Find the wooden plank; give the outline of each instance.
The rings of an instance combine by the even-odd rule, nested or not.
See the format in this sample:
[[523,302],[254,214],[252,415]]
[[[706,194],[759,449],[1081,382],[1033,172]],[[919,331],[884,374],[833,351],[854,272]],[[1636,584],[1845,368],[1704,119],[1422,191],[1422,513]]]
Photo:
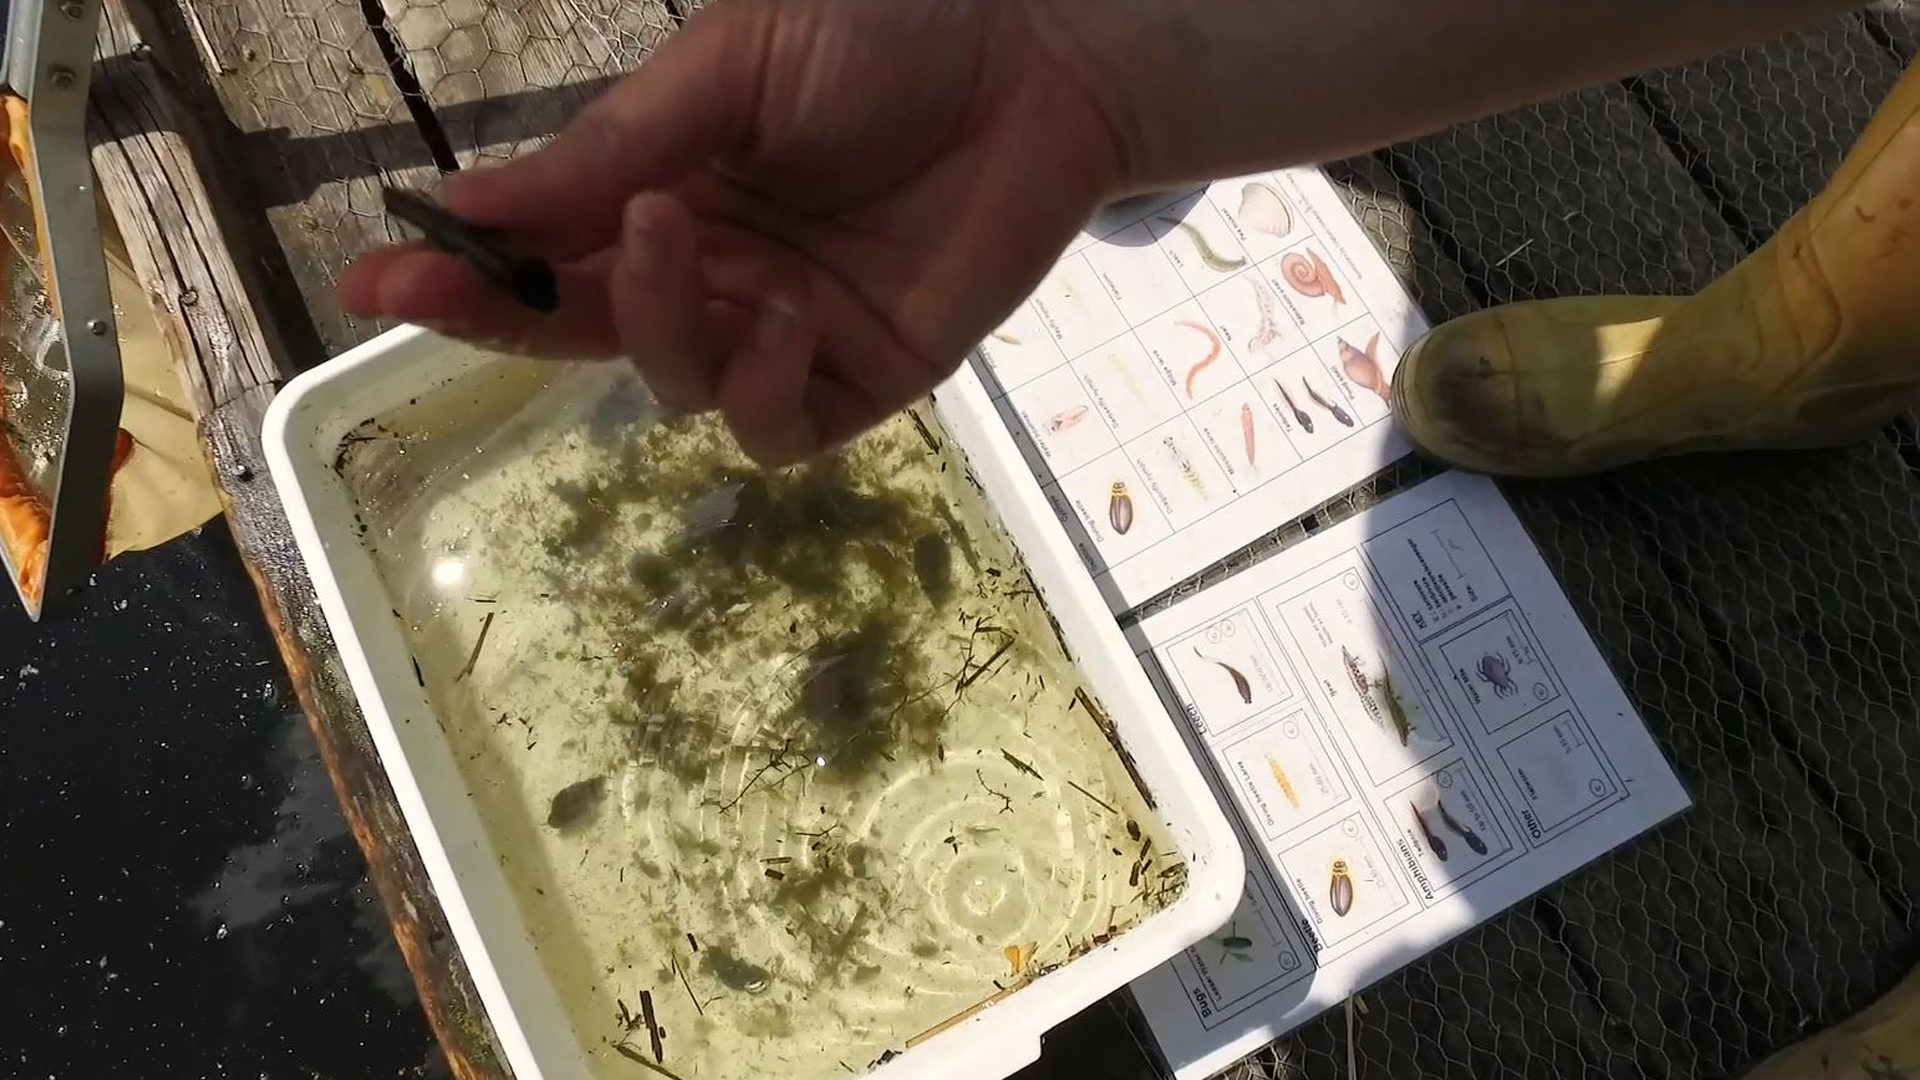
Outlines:
[[1699,63],[1660,70],[1632,81],[1636,94],[1651,111],[1656,126],[1749,246],[1757,246],[1821,191],[1903,67],[1869,32],[1861,20],[1850,14],[1767,47],[1730,52]]
[[[1608,660],[1697,800],[1690,812],[1550,891],[1545,899],[1565,916],[1562,938],[1586,959],[1639,1069],[1651,1076],[1731,1075],[1812,1028],[1839,1020],[1865,1001],[1887,959],[1904,938],[1903,922],[1790,752],[1773,737],[1769,703],[1727,653],[1747,648],[1700,621],[1698,600],[1673,586],[1683,559],[1662,558],[1642,537],[1700,491],[1659,486],[1671,465],[1571,483],[1508,486],[1509,494]],[[1728,553],[1698,551],[1701,559],[1725,559]]]
[[386,909],[398,945],[414,977],[424,1011],[458,1080],[498,1080],[512,1075],[433,890],[360,711],[268,472],[260,441],[261,423],[274,388],[259,386],[201,419],[202,437],[217,474],[224,478],[223,497],[236,544],[261,596],[262,605],[299,700],[308,717],[349,827],[367,858],[367,870]]
[[1739,257],[1743,249],[1677,162],[1668,157],[1638,104],[1622,91],[1610,88],[1584,91],[1391,148],[1385,156],[1396,179],[1419,198],[1418,208],[1436,238],[1459,264],[1478,299],[1485,303],[1596,291],[1667,293],[1696,290]]
[[341,666],[267,473],[258,438],[264,410],[283,372],[281,339],[242,266],[256,265],[245,215],[217,212],[223,171],[196,167],[207,161],[230,160],[235,151],[219,129],[207,130],[191,105],[197,66],[183,36],[153,24],[156,9],[132,8],[126,0],[106,0],[92,118],[96,143],[93,156],[107,208],[119,225],[200,417],[200,429],[234,533],[351,827],[417,986],[422,1006],[456,1076],[466,1080],[508,1076],[499,1048],[404,822]]
[[[1654,1076],[1716,1075],[1753,1059],[1812,1015],[1831,1019],[1862,983],[1826,977],[1833,971],[1865,974],[1870,949],[1898,941],[1899,922],[1817,791],[1769,731],[1750,726],[1767,706],[1725,659],[1730,643],[1714,639],[1693,595],[1676,595],[1666,581],[1677,571],[1641,538],[1670,484],[1667,470],[1650,468],[1599,482],[1508,487],[1547,558],[1701,804],[1692,813],[1559,886],[1545,897],[1539,912],[1564,919],[1555,934],[1584,961],[1635,1071]],[[1692,292],[1738,260],[1746,247],[1673,157],[1636,100],[1619,89],[1591,91],[1394,148],[1387,155],[1395,174],[1417,190],[1422,213],[1487,302],[1557,294]],[[1845,919],[1820,920],[1836,890],[1849,898]]]
[[224,115],[254,149],[234,159],[255,200],[262,206],[284,257],[270,284],[300,298],[303,311],[286,316],[309,324],[289,331],[296,367],[306,367],[390,327],[381,321],[358,319],[341,312],[333,292],[340,271],[353,256],[406,236],[386,221],[380,196],[381,185],[429,186],[438,175],[431,150],[420,136],[358,0],[181,0],[185,19],[203,41],[212,85]]
[[1920,897],[1920,860],[1911,856],[1920,821],[1911,771],[1920,761],[1920,680],[1920,484],[1891,441],[1876,438],[1838,451],[1703,459],[1674,464],[1677,497],[1662,505],[1654,538],[1669,559],[1687,568],[1675,581],[1700,607],[1722,619],[1715,637],[1738,644],[1733,666],[1768,708],[1747,718],[1751,726],[1761,725],[1806,776],[1861,861],[1873,869],[1886,902],[1910,925],[1910,941],[1920,946],[1914,901]]
[[1361,1076],[1467,1076],[1497,1080],[1583,1078],[1619,1077],[1619,1049],[1608,1040],[1608,1017],[1567,955],[1526,904],[1482,926],[1357,996],[1351,1040],[1346,1009],[1336,1007],[1245,1063],[1247,1080],[1346,1076],[1350,1051]]
[[504,159],[519,155],[560,129],[579,107],[605,87],[608,78],[632,69],[678,24],[673,11],[661,0],[382,0],[388,25],[426,102],[436,116],[455,159],[464,167],[483,159]]
[[277,357],[282,350],[256,315],[256,287],[237,267],[223,237],[248,235],[244,228],[226,228],[216,205],[235,206],[237,199],[212,193],[187,142],[197,125],[173,71],[196,71],[162,35],[143,33],[125,0],[108,0],[103,9],[98,48],[99,64],[90,93],[90,124],[95,144],[92,156],[104,200],[113,209],[139,280],[144,283],[171,347],[182,362],[181,378],[197,414],[202,416],[251,387],[272,383],[278,376]]
[[1878,0],[1861,13],[1862,20],[1871,34],[1887,48],[1900,63],[1908,63],[1920,54],[1920,5],[1911,0]]

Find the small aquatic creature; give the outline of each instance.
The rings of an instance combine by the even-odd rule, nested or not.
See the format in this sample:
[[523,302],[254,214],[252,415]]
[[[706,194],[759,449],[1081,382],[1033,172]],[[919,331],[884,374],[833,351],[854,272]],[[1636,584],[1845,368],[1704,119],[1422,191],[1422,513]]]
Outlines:
[[1391,677],[1391,672],[1383,665],[1383,676],[1378,684],[1382,690],[1387,712],[1394,730],[1402,747],[1408,744],[1413,725]]
[[1443,841],[1432,831],[1417,804],[1409,802],[1417,826],[1424,839],[1425,843],[1440,861],[1446,862],[1449,857],[1447,848]]
[[1210,269],[1223,274],[1247,265],[1244,257],[1229,258],[1219,253],[1211,244],[1201,230],[1192,224],[1163,214],[1157,219],[1178,229],[1194,245],[1203,263]]
[[1281,260],[1281,276],[1294,291],[1305,297],[1314,298],[1325,296],[1331,297],[1337,306],[1345,303],[1344,294],[1335,278],[1318,253],[1308,248],[1306,256],[1295,253],[1286,254]]
[[1115,532],[1123,535],[1129,531],[1134,522],[1134,505],[1124,481],[1116,480],[1111,485],[1109,495],[1109,521]]
[[1256,435],[1253,412],[1249,403],[1242,403],[1239,412],[1239,417],[1246,459],[1250,467],[1256,464]]
[[1047,420],[1047,428],[1050,433],[1059,433],[1069,429],[1078,424],[1089,413],[1089,406],[1082,404],[1078,404],[1056,413]]
[[704,968],[724,985],[731,989],[756,995],[765,991],[771,984],[771,972],[764,968],[738,958],[725,949],[710,947],[701,954]]
[[917,580],[928,599],[937,604],[943,602],[951,592],[952,580],[952,558],[950,546],[944,536],[936,532],[930,532],[920,537],[914,544],[912,559]]
[[1376,353],[1381,334],[1375,332],[1364,350],[1356,348],[1342,338],[1337,338],[1337,347],[1344,373],[1355,384],[1373,392],[1385,402],[1390,402],[1390,387],[1378,364]]
[[1354,421],[1350,415],[1339,405],[1328,400],[1320,395],[1310,382],[1303,375],[1302,382],[1310,400],[1328,412],[1338,422],[1347,427],[1354,427]]
[[1333,859],[1330,868],[1329,903],[1335,914],[1339,916],[1345,916],[1351,911],[1355,897],[1355,888],[1348,863],[1343,859]]
[[1177,324],[1196,331],[1206,336],[1209,347],[1205,357],[1191,366],[1185,375],[1185,387],[1190,400],[1194,397],[1194,383],[1199,373],[1216,362],[1221,354],[1223,346],[1219,337],[1211,328],[1188,319],[1180,319]]
[[1314,430],[1314,424],[1311,416],[1297,405],[1283,385],[1276,379],[1274,383],[1276,389],[1291,412],[1298,425],[1308,434],[1312,434]]
[[1249,680],[1235,667],[1225,662],[1207,656],[1199,651],[1197,647],[1193,650],[1197,658],[1220,667],[1231,679],[1236,691],[1244,703],[1252,704],[1252,688]]
[[1293,231],[1294,215],[1286,199],[1270,185],[1261,181],[1252,181],[1243,185],[1237,217],[1244,226],[1282,239]]
[[1482,655],[1475,671],[1481,680],[1491,685],[1497,697],[1508,697],[1519,693],[1519,688],[1511,676],[1509,664],[1505,658],[1495,653]]
[[1489,848],[1475,832],[1458,821],[1450,814],[1443,799],[1436,799],[1436,808],[1440,814],[1445,827],[1462,838],[1477,855],[1487,855]]
[[557,830],[566,831],[590,822],[597,815],[603,804],[607,793],[606,778],[597,776],[567,785],[552,797],[546,822],[548,826]]
[[1299,809],[1300,802],[1296,791],[1289,777],[1280,763],[1275,757],[1268,755],[1265,759],[1271,775],[1292,808]]
[[1266,286],[1259,275],[1255,274],[1246,277],[1253,289],[1260,318],[1258,329],[1248,338],[1247,346],[1255,353],[1263,352],[1277,342],[1281,335],[1273,301]]

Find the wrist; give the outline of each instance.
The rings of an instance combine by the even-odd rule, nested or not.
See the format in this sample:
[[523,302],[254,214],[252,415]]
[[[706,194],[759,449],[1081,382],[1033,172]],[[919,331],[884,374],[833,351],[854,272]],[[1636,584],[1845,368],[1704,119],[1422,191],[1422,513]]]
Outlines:
[[1193,122],[1189,92],[1167,93],[1167,81],[1185,75],[1189,65],[1176,64],[1177,71],[1168,71],[1167,57],[1193,56],[1202,45],[1200,27],[1189,17],[1181,0],[1030,0],[1022,6],[1029,31],[1058,74],[1076,87],[1105,127],[1104,137],[1112,143],[1117,172],[1110,196],[1116,198],[1161,186],[1192,171],[1192,163],[1172,159],[1180,150],[1179,140],[1168,140],[1166,131],[1183,115]]

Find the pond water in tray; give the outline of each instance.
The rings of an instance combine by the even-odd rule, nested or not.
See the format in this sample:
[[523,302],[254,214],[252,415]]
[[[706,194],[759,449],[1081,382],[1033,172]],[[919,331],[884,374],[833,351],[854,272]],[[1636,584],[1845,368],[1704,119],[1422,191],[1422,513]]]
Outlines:
[[547,365],[501,358],[353,431],[337,457],[426,686],[569,1020],[602,1077],[844,1077],[1139,922],[1180,895],[1185,872],[1078,677],[1009,541],[926,408],[893,420],[827,461],[773,474],[752,468],[713,418],[662,420],[624,364]]

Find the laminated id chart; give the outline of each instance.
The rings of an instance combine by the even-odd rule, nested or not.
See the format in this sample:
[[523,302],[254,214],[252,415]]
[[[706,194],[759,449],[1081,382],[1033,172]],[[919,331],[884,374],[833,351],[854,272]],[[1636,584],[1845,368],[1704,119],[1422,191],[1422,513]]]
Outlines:
[[1044,491],[1117,613],[1131,607],[1381,469],[1411,449],[1388,417],[1389,385],[1399,357],[1428,324],[1318,168],[1303,168],[1234,179],[1113,205],[1090,225],[1018,310],[980,344],[978,367]]
[[1143,621],[1134,641],[1224,803],[1235,808],[1250,867],[1242,903],[1232,923],[1132,985],[1179,1080],[1208,1076],[1371,983],[1687,807],[1690,800],[1506,502],[1486,479],[1451,472],[1409,489]]

